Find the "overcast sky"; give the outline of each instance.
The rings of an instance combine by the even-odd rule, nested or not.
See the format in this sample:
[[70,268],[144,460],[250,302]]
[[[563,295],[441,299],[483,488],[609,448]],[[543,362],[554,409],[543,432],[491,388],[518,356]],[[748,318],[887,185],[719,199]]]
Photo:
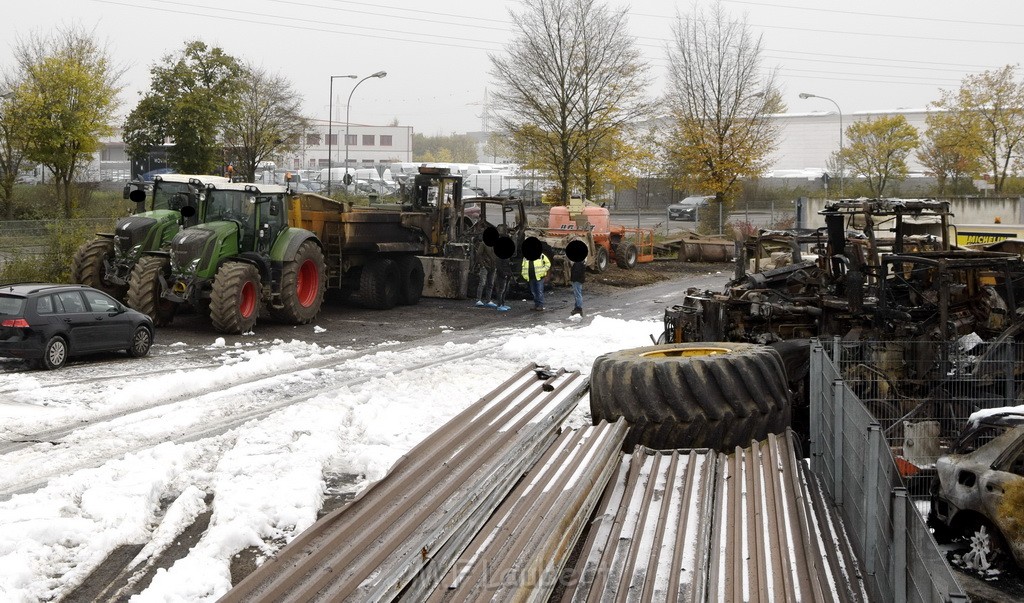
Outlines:
[[[113,0],[19,0],[0,24],[0,65],[10,66],[12,44],[32,33],[46,34],[59,24],[79,24],[107,44],[114,58],[127,67],[123,111],[126,115],[149,84],[149,68],[166,54],[180,50],[189,39],[200,39],[233,55],[288,75],[311,117],[326,119],[331,101],[329,76],[387,71],[387,78],[364,81],[352,97],[352,123],[386,124],[394,119],[429,135],[482,130],[485,92],[491,86],[489,53],[500,53],[514,33],[509,9],[520,9],[516,0],[380,0],[376,2],[333,0]],[[813,0],[722,0],[729,15],[745,18],[754,32],[763,35],[765,68],[777,67],[789,112],[834,111],[836,106],[822,99],[799,100],[798,93],[807,92],[833,99],[844,113],[898,108],[922,108],[939,97],[939,89],[956,89],[965,75],[1020,62],[1024,56],[1024,4],[1017,0],[970,2],[963,0],[862,0],[856,3]],[[651,96],[663,93],[666,53],[677,11],[690,12],[691,0],[608,1],[612,7],[630,6],[630,26],[652,71]],[[335,115],[344,120],[344,104],[356,80],[335,79],[334,88]]]

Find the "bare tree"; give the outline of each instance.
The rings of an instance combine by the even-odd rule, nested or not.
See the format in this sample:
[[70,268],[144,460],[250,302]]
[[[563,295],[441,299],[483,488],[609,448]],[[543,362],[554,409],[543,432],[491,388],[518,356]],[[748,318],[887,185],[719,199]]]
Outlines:
[[678,16],[674,29],[674,38],[669,49],[669,78],[670,94],[666,102],[670,106],[673,131],[669,152],[678,180],[699,187],[702,193],[715,194],[717,204],[728,204],[736,193],[741,177],[757,177],[766,167],[770,155],[777,145],[778,125],[772,121],[771,114],[782,112],[784,108],[776,81],[775,70],[765,71],[762,65],[762,39],[753,35],[745,20],[730,20],[719,2],[706,14],[695,6],[692,14]]
[[308,120],[301,116],[302,97],[294,91],[290,82],[280,74],[272,74],[260,66],[246,65],[244,69],[245,74],[236,106],[228,113],[225,123],[225,144],[233,158],[239,174],[248,182],[254,181],[257,167],[260,163],[273,157],[297,148],[303,134],[308,128]]
[[627,9],[614,10],[590,0],[523,0],[521,12],[511,14],[518,33],[503,55],[491,55],[492,74],[501,85],[494,98],[499,126],[511,136],[514,149],[530,149],[533,162],[557,182],[562,203],[567,203],[574,184],[581,183],[584,194],[590,194],[596,186],[593,171],[589,169],[603,153],[610,153],[611,145],[603,144],[629,120],[637,118],[645,106],[641,96],[646,82],[646,65],[642,64],[633,40],[626,31]]

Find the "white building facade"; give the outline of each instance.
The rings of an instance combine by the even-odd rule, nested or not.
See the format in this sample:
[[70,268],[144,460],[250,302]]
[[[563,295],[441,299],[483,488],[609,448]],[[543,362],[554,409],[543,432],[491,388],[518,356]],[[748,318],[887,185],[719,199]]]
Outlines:
[[346,123],[330,123],[325,120],[314,120],[303,136],[297,149],[274,159],[280,169],[320,169],[346,166],[356,168],[366,168],[398,162],[412,162],[413,127],[408,126],[378,126],[352,123],[348,125],[346,138]]
[[[843,143],[847,143],[845,131],[852,123],[877,119],[881,117],[901,115],[915,128],[922,140],[927,129],[925,118],[929,111],[922,109],[899,109],[890,111],[858,112],[840,115],[837,111],[825,112],[795,113],[778,114],[772,117],[780,127],[779,145],[769,162],[771,171],[778,176],[782,172],[825,168],[829,159],[840,147],[841,130]],[[908,170],[913,173],[925,171],[913,151],[907,159]]]

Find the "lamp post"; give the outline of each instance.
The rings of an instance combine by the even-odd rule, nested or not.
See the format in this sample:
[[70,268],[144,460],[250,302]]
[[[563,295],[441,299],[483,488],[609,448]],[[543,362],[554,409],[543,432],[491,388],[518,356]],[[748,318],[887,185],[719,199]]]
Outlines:
[[333,118],[333,80],[339,78],[357,79],[358,75],[331,75],[330,80],[329,123],[328,140],[328,168],[327,195],[330,196],[331,192],[332,144],[331,145]]
[[830,98],[808,93],[800,93],[798,97],[802,99],[817,98],[831,102],[836,106],[839,117],[840,131],[839,146],[840,152],[839,156],[840,168],[840,186],[839,197],[843,198],[843,190],[845,166],[841,153],[843,149],[843,120],[841,108],[837,102]]
[[349,95],[346,105],[346,119],[345,142],[345,165],[344,181],[347,192],[349,184],[352,182],[352,178],[348,171],[349,149],[349,115],[352,95],[361,83],[371,78],[382,78],[387,75],[386,71],[378,71],[362,79],[354,85]]

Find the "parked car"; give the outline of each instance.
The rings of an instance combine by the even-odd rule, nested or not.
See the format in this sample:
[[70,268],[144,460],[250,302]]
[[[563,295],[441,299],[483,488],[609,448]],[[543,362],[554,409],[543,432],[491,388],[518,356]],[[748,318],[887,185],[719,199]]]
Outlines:
[[495,196],[501,198],[506,198],[514,200],[520,200],[526,205],[531,205],[535,206],[543,203],[543,191],[531,189],[509,188],[500,190]]
[[131,309],[103,292],[84,285],[29,283],[0,286],[0,357],[25,358],[39,368],[54,369],[62,367],[70,357],[100,352],[125,351],[132,357],[143,357],[148,354],[154,338],[154,324],[147,315]]
[[483,197],[487,197],[488,195],[485,189],[479,187],[464,185],[463,190],[463,198]]
[[933,485],[928,522],[940,543],[962,538],[970,548],[954,560],[965,567],[984,573],[996,570],[998,565],[1005,562],[1024,567],[1024,537],[1020,530],[1023,510],[1007,513],[1002,503],[1005,497],[1019,495],[1024,487],[1024,407],[975,413],[947,454],[940,456],[935,464],[936,476]]
[[714,196],[691,196],[668,206],[668,214],[669,220],[677,220],[696,221],[699,209],[707,206]]

